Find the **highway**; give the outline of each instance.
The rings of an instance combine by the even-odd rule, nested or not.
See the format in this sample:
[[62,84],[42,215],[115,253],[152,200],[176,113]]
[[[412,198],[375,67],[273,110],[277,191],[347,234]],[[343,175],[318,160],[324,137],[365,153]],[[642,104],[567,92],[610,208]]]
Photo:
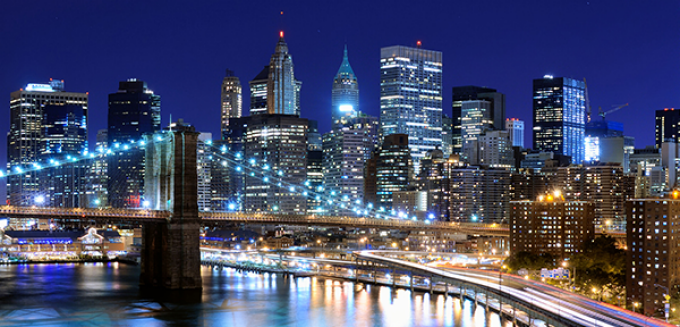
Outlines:
[[[554,314],[582,326],[599,326],[603,327],[624,326],[675,326],[656,319],[644,316],[615,306],[600,302],[542,283],[524,279],[518,276],[503,274],[495,271],[449,268],[445,269],[433,268],[403,260],[390,258],[377,254],[377,251],[355,251],[358,258],[400,267],[408,267],[415,271],[431,275],[449,278],[486,287],[495,290],[507,298],[526,303]],[[381,253],[390,253],[383,251],[378,251]]]

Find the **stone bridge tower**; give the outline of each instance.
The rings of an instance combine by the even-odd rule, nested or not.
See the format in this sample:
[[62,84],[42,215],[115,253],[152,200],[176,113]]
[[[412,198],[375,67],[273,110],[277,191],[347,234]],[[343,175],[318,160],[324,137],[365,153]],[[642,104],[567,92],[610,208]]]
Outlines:
[[149,209],[170,211],[170,217],[162,223],[144,223],[142,230],[142,243],[143,241],[140,285],[170,289],[202,289],[202,282],[200,272],[200,245],[199,232],[201,225],[198,208],[197,197],[197,143],[199,135],[192,126],[186,126],[179,123],[166,133],[146,136],[145,154],[146,158],[145,185],[145,199],[149,204]]

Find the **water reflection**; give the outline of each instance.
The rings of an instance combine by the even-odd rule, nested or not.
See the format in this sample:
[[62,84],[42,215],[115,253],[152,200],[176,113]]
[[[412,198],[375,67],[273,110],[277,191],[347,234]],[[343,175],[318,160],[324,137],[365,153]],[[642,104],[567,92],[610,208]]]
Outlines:
[[139,267],[114,264],[59,264],[0,266],[0,326],[30,325],[41,326],[68,324],[75,326],[86,325],[121,325],[138,326],[199,325],[288,326],[501,326],[498,315],[486,312],[482,306],[475,306],[473,301],[437,294],[413,293],[408,290],[319,278],[294,278],[279,274],[256,274],[227,269],[218,270],[203,268],[204,290],[194,298],[184,295],[179,297],[142,290],[138,287]]

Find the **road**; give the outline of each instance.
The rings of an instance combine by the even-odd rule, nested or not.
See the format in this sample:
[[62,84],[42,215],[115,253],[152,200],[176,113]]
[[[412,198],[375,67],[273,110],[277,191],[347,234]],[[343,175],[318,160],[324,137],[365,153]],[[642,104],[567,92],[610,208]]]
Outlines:
[[409,267],[416,271],[459,280],[497,290],[509,298],[519,300],[545,310],[583,326],[599,326],[603,327],[618,326],[674,326],[663,321],[645,316],[611,305],[584,297],[543,283],[525,279],[518,276],[500,273],[496,271],[479,270],[459,268],[450,268],[444,269],[434,268],[403,260],[391,258],[379,255],[377,251],[358,251],[354,253],[360,258],[383,263]]

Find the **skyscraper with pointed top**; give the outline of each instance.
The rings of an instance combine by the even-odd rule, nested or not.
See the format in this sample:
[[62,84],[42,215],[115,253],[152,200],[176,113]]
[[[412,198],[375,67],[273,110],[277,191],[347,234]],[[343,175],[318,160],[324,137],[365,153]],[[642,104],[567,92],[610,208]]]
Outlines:
[[359,105],[359,91],[357,78],[353,71],[348,59],[348,54],[347,47],[345,44],[343,59],[340,67],[333,81],[332,94],[332,113],[333,129],[343,126],[343,121],[349,117],[356,117]]
[[272,114],[300,115],[299,100],[299,93],[301,86],[301,82],[295,79],[292,57],[288,52],[288,47],[283,35],[283,31],[281,31],[279,40],[276,46],[274,54],[271,57],[269,68],[269,76],[267,84],[267,113]]

